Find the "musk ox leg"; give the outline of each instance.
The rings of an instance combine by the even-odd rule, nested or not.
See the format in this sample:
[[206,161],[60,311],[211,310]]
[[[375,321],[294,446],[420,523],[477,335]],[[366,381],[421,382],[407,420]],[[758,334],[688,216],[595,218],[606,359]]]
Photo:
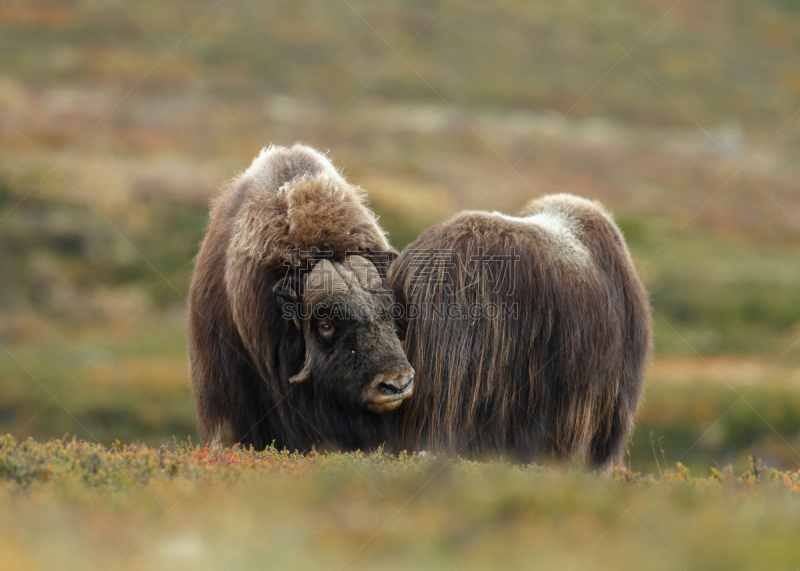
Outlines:
[[589,451],[591,466],[597,471],[607,471],[615,465],[621,464],[633,427],[633,420],[635,408],[631,408],[624,402],[618,402],[613,414],[613,418],[609,429],[598,431],[591,442]]
[[232,447],[233,445],[237,443],[237,439],[234,435],[234,431],[231,423],[227,420],[221,420],[214,428],[210,440],[212,449],[219,450]]

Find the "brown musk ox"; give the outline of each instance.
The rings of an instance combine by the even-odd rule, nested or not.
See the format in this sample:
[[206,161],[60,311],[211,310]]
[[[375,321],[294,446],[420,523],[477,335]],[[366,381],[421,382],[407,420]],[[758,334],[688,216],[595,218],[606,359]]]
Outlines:
[[399,322],[407,356],[416,371],[415,396],[399,408],[398,446],[410,450],[430,449],[465,454],[489,452],[509,454],[519,459],[574,458],[602,469],[620,461],[631,433],[651,347],[651,321],[648,297],[636,271],[621,232],[601,205],[566,193],[534,199],[517,218],[494,212],[466,211],[428,230],[404,250],[391,267],[389,283],[406,314]]
[[305,452],[316,448],[371,449],[388,440],[389,420],[381,413],[391,410],[412,393],[414,373],[402,350],[391,314],[393,296],[384,285],[389,264],[395,257],[361,190],[346,181],[323,154],[300,144],[287,148],[274,146],[263,150],[246,171],[230,183],[212,207],[211,222],[197,258],[189,296],[188,342],[192,384],[201,439],[227,446],[237,443],[261,449],[274,443],[276,447]]

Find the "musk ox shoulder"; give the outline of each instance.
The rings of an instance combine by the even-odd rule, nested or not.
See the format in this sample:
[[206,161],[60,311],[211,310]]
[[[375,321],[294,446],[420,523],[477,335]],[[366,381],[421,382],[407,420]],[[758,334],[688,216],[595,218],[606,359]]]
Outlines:
[[397,433],[401,446],[410,449],[440,449],[451,453],[508,452],[524,460],[545,457],[576,458],[602,468],[621,459],[632,429],[651,345],[649,299],[637,274],[620,230],[600,204],[560,193],[532,201],[516,218],[495,212],[464,212],[426,231],[400,255],[390,270],[390,283],[406,314],[400,328],[409,361],[417,374],[414,398],[403,404]]
[[189,296],[188,341],[192,384],[201,439],[227,445],[237,443],[262,449],[273,443],[279,448],[302,451],[329,446],[341,449],[370,449],[386,441],[390,424],[382,413],[398,406],[413,390],[413,372],[401,348],[390,312],[392,292],[384,287],[389,264],[395,257],[361,190],[347,182],[324,155],[306,146],[297,145],[287,148],[274,146],[263,150],[246,171],[230,183],[212,208],[210,225],[197,258]]

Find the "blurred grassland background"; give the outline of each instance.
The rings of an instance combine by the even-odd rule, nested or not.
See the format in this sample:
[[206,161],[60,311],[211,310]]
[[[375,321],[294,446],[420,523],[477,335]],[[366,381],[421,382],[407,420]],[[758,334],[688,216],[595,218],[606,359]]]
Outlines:
[[193,259],[206,226],[208,203],[222,183],[247,166],[262,146],[302,141],[324,150],[369,196],[395,247],[401,249],[426,228],[465,208],[515,212],[534,196],[567,191],[600,200],[614,212],[652,297],[657,346],[629,459],[634,469],[654,471],[678,460],[691,466],[744,465],[750,453],[779,468],[797,469],[800,456],[800,189],[800,3],[791,0],[633,1],[530,2],[412,1],[391,5],[365,2],[145,1],[2,1],[0,10],[0,343],[0,431],[42,439],[70,433],[86,440],[161,443],[196,435],[185,346],[185,302]]

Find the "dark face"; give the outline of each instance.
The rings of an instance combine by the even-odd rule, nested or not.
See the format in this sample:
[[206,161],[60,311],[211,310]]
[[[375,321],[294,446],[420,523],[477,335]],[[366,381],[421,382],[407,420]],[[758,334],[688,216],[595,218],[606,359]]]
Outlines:
[[303,370],[292,378],[292,382],[311,382],[320,398],[332,398],[345,407],[379,413],[394,409],[413,393],[414,371],[408,362],[397,335],[394,320],[391,314],[393,299],[391,292],[384,290],[380,276],[370,262],[359,256],[351,256],[342,264],[322,260],[308,275],[302,301],[301,324],[306,346],[306,358]]

